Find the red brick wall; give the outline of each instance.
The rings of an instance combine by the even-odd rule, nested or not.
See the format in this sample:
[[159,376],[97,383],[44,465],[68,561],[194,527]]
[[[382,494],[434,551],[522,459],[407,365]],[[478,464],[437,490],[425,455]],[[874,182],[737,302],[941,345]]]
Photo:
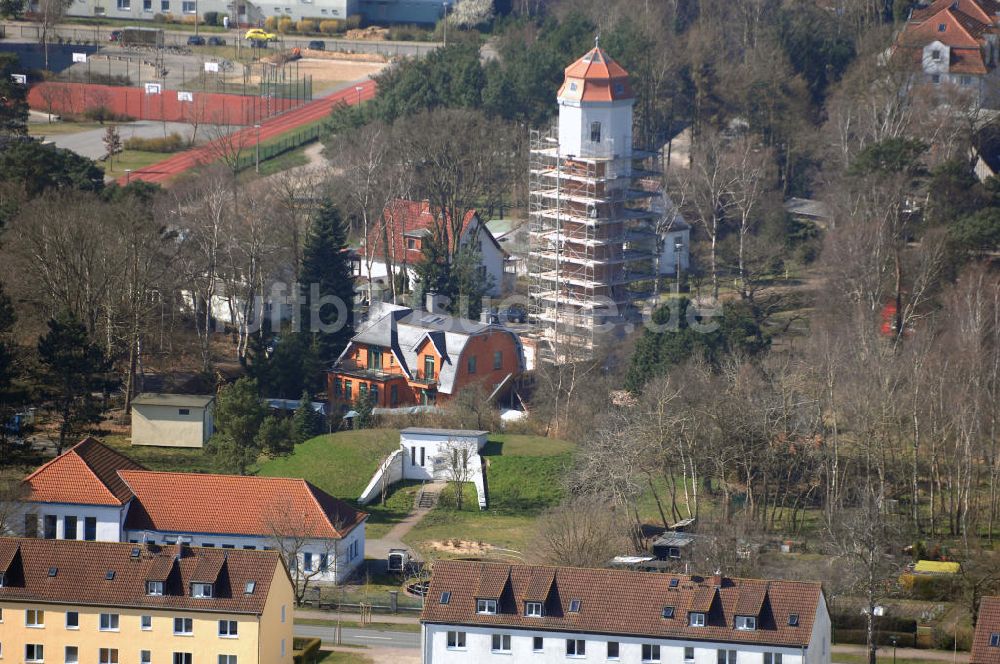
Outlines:
[[206,124],[252,125],[269,116],[296,107],[296,100],[273,98],[269,100],[255,96],[194,92],[192,102],[178,102],[176,90],[164,90],[161,94],[147,95],[144,88],[58,82],[42,82],[29,89],[28,100],[31,109],[47,112],[51,109],[52,113],[82,115],[87,109],[104,106],[117,114],[145,120],[160,120]]

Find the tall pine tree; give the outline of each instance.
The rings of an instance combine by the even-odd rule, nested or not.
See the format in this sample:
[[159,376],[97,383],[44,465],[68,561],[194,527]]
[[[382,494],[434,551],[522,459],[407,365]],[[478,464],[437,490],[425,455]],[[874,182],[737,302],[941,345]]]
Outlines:
[[338,208],[328,199],[324,199],[311,222],[304,248],[300,276],[301,307],[300,312],[300,329],[312,336],[317,358],[322,368],[331,366],[354,334],[354,282],[347,250],[346,230]]

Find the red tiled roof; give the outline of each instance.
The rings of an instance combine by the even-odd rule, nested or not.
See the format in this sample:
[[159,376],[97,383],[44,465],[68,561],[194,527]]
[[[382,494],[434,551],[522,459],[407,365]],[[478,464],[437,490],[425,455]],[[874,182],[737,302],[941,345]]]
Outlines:
[[983,75],[988,73],[988,69],[982,53],[979,49],[960,49],[956,48],[951,50],[951,55],[949,67],[949,73]]
[[565,69],[563,84],[558,93],[557,97],[584,101],[607,102],[634,98],[634,94],[630,86],[628,73],[599,47],[596,47]]
[[185,533],[209,533],[254,536],[284,536],[286,528],[297,535],[318,538],[340,538],[366,519],[368,515],[327,494],[304,480],[295,478],[220,475],[126,470],[119,473],[136,497],[127,516],[125,529]]
[[957,5],[957,9],[984,23],[996,23],[997,15],[1000,10],[1000,3],[995,0],[937,0],[926,7],[914,9],[911,16],[911,21],[922,22],[947,9]]
[[[444,560],[435,562],[429,589],[421,618],[422,622],[642,636],[796,647],[807,647],[822,597],[821,584],[778,580],[723,579],[717,588],[711,578],[605,569],[560,568]],[[496,579],[507,579],[511,579],[499,599],[498,615],[477,614],[475,603],[481,584],[496,589]],[[551,586],[541,618],[526,617],[522,600],[551,576]],[[761,600],[756,630],[735,630],[736,610],[755,606]],[[710,607],[704,627],[689,627],[687,612],[692,603]],[[662,618],[664,607],[675,607],[674,618]],[[579,612],[569,612],[570,601],[580,600]],[[441,593],[451,592],[448,604],[440,604]],[[790,614],[798,615],[798,625],[788,625]],[[679,580],[676,587],[670,587],[671,578]],[[705,598],[719,597],[707,606]]]
[[[432,212],[429,200],[417,201],[403,199],[395,199],[383,210],[383,223],[389,224],[392,231],[388,234],[393,246],[391,256],[395,264],[407,263],[412,264],[420,261],[422,257],[421,249],[407,249],[406,237],[418,237],[434,231],[437,225],[435,218],[436,213]],[[363,255],[385,257],[385,247],[380,235],[375,241],[371,249],[366,246],[360,247]],[[477,215],[476,210],[468,210],[463,221],[462,234],[466,232]]]
[[[952,48],[981,48],[982,35],[991,27],[958,10],[946,8],[930,18],[921,22],[910,22],[900,35],[899,41],[903,46],[920,48],[933,41],[938,41]],[[945,29],[941,32],[940,25],[944,25]]]
[[[0,601],[68,604],[107,607],[164,609],[176,609],[261,615],[277,566],[283,565],[278,551],[187,548],[176,565],[178,573],[167,580],[164,596],[146,596],[145,581],[159,579],[153,569],[170,565],[181,550],[175,546],[139,546],[130,543],[0,538],[0,561],[4,561],[5,583],[0,589]],[[207,564],[216,569],[214,598],[196,599],[190,596],[190,585],[195,569]],[[254,592],[247,594],[245,590],[248,581],[255,582]],[[140,553],[136,558],[131,555],[136,548]],[[109,572],[115,572],[112,579],[107,578]]]
[[1000,664],[1000,647],[991,645],[992,634],[1000,634],[1000,597],[985,597],[981,600],[975,632],[973,640],[970,658],[970,664]]
[[39,502],[88,504],[95,505],[122,505],[132,497],[131,491],[118,475],[117,470],[144,470],[143,466],[109,448],[92,438],[88,437],[59,456],[43,465],[23,480],[29,489],[27,500]]

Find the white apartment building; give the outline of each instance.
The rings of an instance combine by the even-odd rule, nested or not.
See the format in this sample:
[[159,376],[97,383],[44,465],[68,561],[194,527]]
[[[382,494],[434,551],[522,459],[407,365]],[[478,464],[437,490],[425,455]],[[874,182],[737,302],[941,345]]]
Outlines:
[[830,664],[831,623],[820,583],[693,576],[605,569],[562,568],[459,561],[437,561],[434,567],[422,617],[422,664],[453,664],[500,662],[613,662],[628,664]]

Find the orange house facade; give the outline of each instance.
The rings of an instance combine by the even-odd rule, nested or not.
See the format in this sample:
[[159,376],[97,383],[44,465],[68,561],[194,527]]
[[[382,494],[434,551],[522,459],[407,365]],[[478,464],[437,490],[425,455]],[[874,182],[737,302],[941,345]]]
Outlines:
[[362,398],[371,397],[376,408],[393,408],[417,405],[432,405],[446,401],[464,387],[481,384],[489,395],[496,397],[506,393],[524,370],[523,350],[518,335],[498,324],[481,323],[437,313],[385,304],[370,316],[369,323],[356,334],[327,376],[328,397],[331,405],[346,410]]

